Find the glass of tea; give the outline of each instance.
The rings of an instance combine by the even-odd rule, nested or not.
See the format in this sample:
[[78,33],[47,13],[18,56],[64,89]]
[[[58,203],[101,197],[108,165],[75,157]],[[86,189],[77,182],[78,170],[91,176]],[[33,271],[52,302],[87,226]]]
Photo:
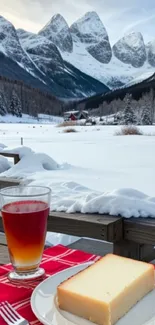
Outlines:
[[8,187],[1,190],[0,191],[2,220],[8,246],[9,254],[13,269],[8,275],[8,276],[11,281],[26,280],[34,280],[42,277],[45,273],[44,269],[39,267],[41,261],[44,248],[47,226],[47,221],[50,209],[51,190],[47,187],[37,186],[16,186],[14,187]]

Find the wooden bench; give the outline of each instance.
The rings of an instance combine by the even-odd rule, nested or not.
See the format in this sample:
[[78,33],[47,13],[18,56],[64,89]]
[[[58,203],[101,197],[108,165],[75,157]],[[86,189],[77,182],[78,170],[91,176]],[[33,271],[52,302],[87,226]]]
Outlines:
[[[48,225],[47,230],[51,232],[56,232],[75,236],[93,238],[99,240],[105,241],[113,244],[113,252],[116,254],[127,257],[148,262],[155,259],[155,252],[154,248],[155,238],[155,219],[151,219],[147,218],[145,219],[141,218],[135,219],[137,218],[126,219],[124,218],[106,215],[90,214],[70,214],[54,212],[51,212],[48,219]],[[0,216],[0,231],[3,232],[2,219]],[[103,256],[104,254],[104,247],[105,243],[103,241]]]
[[4,156],[8,158],[13,158],[14,160],[14,164],[17,164],[20,160],[19,154],[11,153],[4,152],[0,152],[0,155],[3,156]]

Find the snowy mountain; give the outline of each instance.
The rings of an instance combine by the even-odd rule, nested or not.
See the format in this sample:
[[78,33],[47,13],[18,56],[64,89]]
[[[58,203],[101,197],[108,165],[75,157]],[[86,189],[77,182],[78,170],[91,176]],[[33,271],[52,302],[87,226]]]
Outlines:
[[143,66],[146,60],[146,50],[143,38],[144,37],[140,34],[142,33],[133,32],[131,33],[126,35],[116,43],[113,47],[113,52],[116,58],[123,62],[124,63],[129,64],[136,68],[139,68]]
[[28,54],[32,60],[43,73],[48,75],[50,72],[55,73],[60,72],[61,69],[64,70],[64,62],[60,53],[58,49],[54,43],[50,41],[46,38],[40,35],[38,35],[19,29],[17,33],[19,37],[21,45]]
[[[13,60],[9,57],[4,54],[4,53],[0,51],[0,79],[2,75],[2,77],[5,77],[13,81],[20,81],[24,83],[25,85],[33,87],[47,93],[47,92],[50,93],[51,91],[50,86],[49,88],[48,84],[44,83],[39,79],[31,74],[25,69],[20,66],[17,62]],[[0,91],[1,93],[1,88]],[[5,93],[5,88],[4,91]]]
[[40,77],[40,73],[39,71],[21,46],[15,29],[13,25],[8,21],[1,16],[0,17],[0,52],[9,57],[16,62],[23,68],[27,70],[30,74],[39,78]]
[[[107,85],[109,88],[113,89],[124,85],[138,78],[142,79],[146,73],[153,74],[155,70],[154,57],[154,42],[152,41],[150,45],[145,45],[142,34],[138,32],[130,31],[127,33],[113,45],[112,50],[110,43],[108,33],[100,18],[96,12],[88,12],[69,27],[63,17],[57,14],[42,30],[39,34],[41,34],[44,30],[44,36],[49,39],[52,34],[52,40],[59,49],[61,55],[64,60],[70,63],[78,69]],[[72,35],[72,40],[73,48],[70,48],[70,52],[61,46],[62,42],[62,37],[65,41],[65,32],[59,34],[58,31],[65,23],[66,35]],[[53,35],[53,23],[56,19],[57,16],[57,24],[55,28],[57,37],[55,42]]]
[[122,62],[113,55],[111,60],[109,64],[103,64],[91,56],[87,51],[85,47],[82,43],[74,43],[73,53],[61,52],[63,59],[69,62],[76,67],[85,73],[88,74],[107,85],[110,88],[116,88],[125,84],[142,75],[146,72],[154,73],[155,69],[146,61],[142,67],[138,68],[133,67],[131,64],[126,64]]
[[[135,32],[130,31],[127,33],[115,43],[111,49],[108,33],[100,18],[96,12],[89,12],[72,24],[69,29],[67,24],[67,35],[70,31],[72,37],[73,45],[72,51],[67,51],[59,45],[62,41],[57,34],[57,43],[53,40],[58,47],[64,60],[70,63],[83,72],[102,82],[112,89],[119,87],[133,81],[134,79],[141,78],[141,80],[146,73],[153,74],[155,70],[154,61],[154,55],[153,48],[154,50],[153,42],[149,45],[145,45],[142,34],[137,31]],[[53,27],[50,31],[50,25],[53,20],[52,18],[51,20],[39,34],[46,31],[46,37],[49,38],[51,34],[53,34]],[[59,15],[58,14],[59,20],[63,21],[63,17]],[[150,50],[146,50],[148,46],[150,46]],[[64,32],[60,37],[64,37]]]
[[72,52],[73,48],[73,42],[69,27],[67,23],[63,17],[59,14],[56,14],[58,15],[53,16],[49,23],[39,32],[39,35],[41,35],[45,37],[51,41],[57,46],[59,47],[61,51],[63,51]]
[[49,22],[36,34],[31,33],[20,29],[16,31],[12,25],[3,18],[0,22],[0,51],[14,60],[28,72],[36,78],[43,82],[43,84],[50,88],[56,96],[75,98],[85,97],[97,93],[107,92],[109,88],[114,89],[128,84],[132,84],[138,80],[142,80],[147,75],[152,75],[155,71],[155,39],[145,45],[143,35],[137,31],[130,31],[120,38],[119,37],[117,42],[111,46],[107,30],[97,13],[93,12],[88,12],[82,17],[69,26],[64,17],[59,14],[53,16]]
[[40,34],[35,34],[27,32],[23,30],[19,29],[17,32],[21,44],[24,49],[31,59],[39,69],[39,70],[43,72],[46,77],[50,80],[51,84],[52,91],[58,96],[69,97],[75,97],[75,93],[78,98],[82,97],[91,96],[92,93],[100,92],[104,92],[108,90],[107,87],[91,77],[86,75],[77,69],[69,63],[64,61],[58,49],[55,44],[45,37]]
[[111,47],[109,42],[109,38],[107,32],[100,19],[96,12],[88,12],[80,19],[73,24],[72,24],[70,28],[71,34],[75,43],[79,43],[79,42],[85,45],[85,48],[88,52],[93,57],[98,61],[102,63],[109,63],[111,59],[112,55]]
[[[36,88],[39,88],[56,96],[62,98],[82,98],[100,92],[108,91],[108,89],[105,85],[75,68],[69,63],[64,61],[59,50],[53,42],[41,35],[37,35],[20,30],[16,31],[13,25],[8,21],[0,16],[0,73],[8,78],[15,80],[23,81],[30,85],[36,85]],[[12,70],[12,66],[15,66],[15,62],[17,64],[16,69]]]

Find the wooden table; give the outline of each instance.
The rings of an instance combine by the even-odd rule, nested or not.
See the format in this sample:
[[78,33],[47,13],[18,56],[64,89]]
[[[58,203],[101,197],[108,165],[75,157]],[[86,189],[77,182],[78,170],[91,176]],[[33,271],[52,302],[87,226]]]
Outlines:
[[[155,219],[147,218],[146,219],[140,218],[134,218],[126,219],[124,218],[106,215],[90,214],[71,214],[51,212],[48,221],[48,231],[67,234],[82,237],[93,238],[101,241],[93,241],[81,239],[77,244],[75,242],[75,248],[91,252],[96,254],[105,255],[109,250],[119,255],[133,258],[134,259],[146,261],[150,261],[155,259],[155,251],[154,247],[155,243]],[[1,246],[1,252],[6,252],[6,247],[4,243]],[[3,231],[2,220],[0,216],[0,231]],[[4,253],[5,257],[6,259],[6,253]],[[3,254],[1,253],[1,259]]]

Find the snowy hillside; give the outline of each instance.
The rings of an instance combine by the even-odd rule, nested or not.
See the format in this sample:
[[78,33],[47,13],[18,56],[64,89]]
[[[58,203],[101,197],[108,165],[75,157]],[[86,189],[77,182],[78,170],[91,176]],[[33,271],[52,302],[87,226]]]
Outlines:
[[144,80],[145,80],[151,77],[152,75],[152,71],[148,71],[150,72],[145,72],[144,74],[140,74],[140,75],[133,79],[131,79],[133,80],[125,85],[128,87],[141,82]]
[[82,43],[78,42],[74,42],[73,53],[61,52],[63,59],[69,62],[76,67],[85,73],[90,74],[95,78],[99,80],[111,88],[115,88],[122,85],[120,84],[126,84],[139,77],[141,80],[145,79],[145,74],[147,71],[150,75],[155,72],[155,68],[151,67],[148,62],[145,62],[143,66],[139,68],[134,68],[129,64],[125,64],[119,60],[113,55],[113,56],[109,64],[104,64],[98,61],[89,54]]

